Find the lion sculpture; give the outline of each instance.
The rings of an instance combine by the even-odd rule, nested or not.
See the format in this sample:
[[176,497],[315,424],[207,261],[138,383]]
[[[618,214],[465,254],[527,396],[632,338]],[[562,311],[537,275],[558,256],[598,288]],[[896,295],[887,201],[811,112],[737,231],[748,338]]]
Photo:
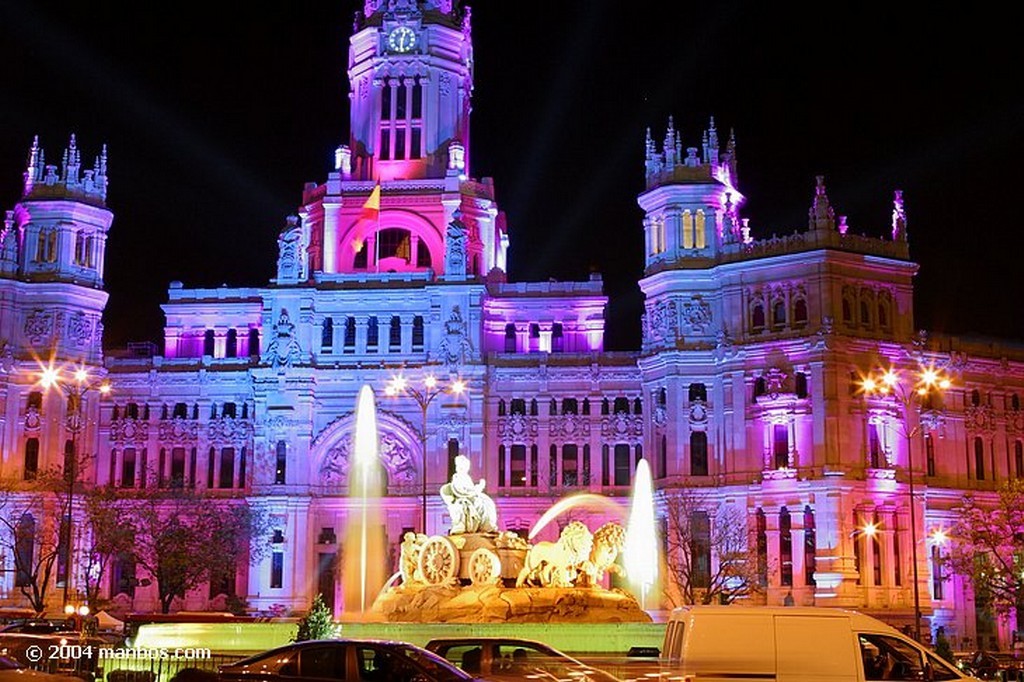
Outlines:
[[579,586],[595,586],[599,584],[605,573],[616,573],[624,577],[624,570],[615,562],[625,543],[625,529],[618,523],[610,522],[601,526],[593,535],[593,545],[588,560],[582,563],[576,583]]
[[581,565],[589,558],[593,545],[593,536],[587,527],[579,521],[572,521],[563,529],[557,542],[540,542],[532,546],[526,556],[523,567],[517,579],[516,586],[533,585],[544,587],[573,587]]

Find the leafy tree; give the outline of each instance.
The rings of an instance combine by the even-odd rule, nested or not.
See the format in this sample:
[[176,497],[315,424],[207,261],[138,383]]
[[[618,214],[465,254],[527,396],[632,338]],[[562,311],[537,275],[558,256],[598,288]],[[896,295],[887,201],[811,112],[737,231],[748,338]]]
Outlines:
[[1019,628],[1024,621],[1024,480],[1012,479],[1002,483],[996,495],[986,494],[965,496],[961,504],[955,511],[957,520],[950,532],[950,553],[945,562],[954,572],[966,577],[971,583],[978,601],[1002,614],[1014,613]]
[[128,527],[134,538],[133,556],[137,564],[148,572],[156,582],[162,611],[167,614],[175,597],[183,598],[187,592],[198,587],[215,576],[232,575],[239,561],[246,558],[252,563],[258,560],[266,550],[267,517],[262,510],[251,506],[243,499],[223,498],[179,487],[140,491],[119,505],[122,524]]
[[749,533],[745,511],[731,504],[719,503],[696,491],[684,490],[677,493],[673,492],[666,499],[666,524],[665,528],[667,555],[666,595],[670,602],[678,604],[727,604],[737,599],[749,596],[759,590],[757,552],[749,541]]
[[952,664],[956,663],[953,649],[949,640],[946,636],[943,629],[939,628],[934,649],[936,654],[948,662]]
[[318,593],[314,599],[309,613],[299,621],[297,631],[292,641],[297,642],[310,640],[329,639],[335,637],[337,633],[337,627],[333,621],[331,611],[324,602],[322,594]]

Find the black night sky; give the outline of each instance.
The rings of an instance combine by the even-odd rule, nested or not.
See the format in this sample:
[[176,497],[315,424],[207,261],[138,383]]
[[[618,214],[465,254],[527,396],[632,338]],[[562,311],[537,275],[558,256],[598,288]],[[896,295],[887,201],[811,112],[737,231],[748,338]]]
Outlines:
[[[1015,199],[1024,178],[1024,97],[1020,77],[1022,54],[1013,24],[983,3],[915,11],[900,3],[820,4],[815,11],[768,2],[630,3],[599,0],[524,3],[480,0],[473,5],[476,68],[471,169],[475,177],[492,176],[511,229],[511,279],[584,279],[592,267],[604,273],[609,309],[608,348],[638,347],[643,236],[635,197],[642,190],[644,127],[662,140],[668,115],[673,114],[685,146],[696,146],[711,114],[723,135],[734,127],[738,141],[740,185],[755,238],[805,229],[816,174],[824,174],[836,213],[848,215],[851,231],[880,236],[889,229],[893,188],[905,190],[912,255],[922,266],[916,282],[917,326],[951,334],[980,334],[1024,341],[1024,321],[1016,295],[1020,260]],[[253,3],[102,3],[0,0],[0,209],[14,207],[32,135],[39,134],[49,163],[58,163],[70,133],[77,134],[85,168],[107,142],[111,183],[107,204],[116,214],[107,249],[107,348],[121,348],[128,340],[159,340],[167,284],[177,279],[189,286],[262,286],[273,274],[278,229],[299,204],[303,182],[326,180],[335,146],[348,140],[347,44],[357,0]]]

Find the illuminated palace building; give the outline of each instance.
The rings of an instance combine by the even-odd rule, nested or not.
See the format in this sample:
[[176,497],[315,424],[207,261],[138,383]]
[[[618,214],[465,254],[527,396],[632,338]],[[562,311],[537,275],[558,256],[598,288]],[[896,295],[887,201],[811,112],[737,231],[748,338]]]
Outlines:
[[[252,610],[305,609],[318,591],[339,611],[343,607],[337,556],[343,550],[348,466],[357,390],[365,383],[377,389],[386,497],[380,502],[393,561],[405,530],[423,531],[424,486],[427,533],[447,532],[446,508],[435,492],[447,480],[455,453],[467,454],[497,502],[501,529],[526,530],[560,497],[587,490],[625,503],[639,457],[652,465],[662,519],[673,497],[700,494],[710,520],[720,505],[733,506],[746,521],[764,588],[747,601],[857,607],[905,627],[915,623],[914,573],[924,628],[942,626],[957,644],[1008,642],[1012,626],[980,613],[965,581],[941,574],[942,537],[965,490],[992,491],[1005,478],[1024,475],[1024,365],[1009,352],[916,334],[906,215],[898,191],[885,238],[854,235],[830,205],[822,179],[814,187],[807,228],[780,238],[756,239],[741,216],[734,143],[709,126],[699,147],[686,147],[671,125],[644,147],[646,188],[640,196],[635,238],[644,242],[642,349],[626,353],[603,352],[605,298],[600,275],[585,281],[509,282],[506,277],[509,231],[490,178],[472,179],[469,113],[474,74],[469,11],[448,0],[367,0],[348,52],[352,130],[324,184],[306,184],[298,210],[279,233],[276,277],[263,286],[198,289],[170,283],[162,352],[114,356],[102,348],[104,249],[113,213],[106,205],[106,153],[87,171],[73,138],[59,165],[48,165],[37,144],[32,145],[22,197],[5,219],[0,254],[0,427],[3,479],[13,485],[4,515],[24,492],[17,484],[61,463],[68,447],[95,454],[88,480],[125,489],[182,485],[262,502],[272,511],[271,551],[218,586],[189,593],[176,607],[223,609],[226,595],[242,596]],[[123,609],[157,609],[156,589],[126,561],[114,561],[104,588]],[[81,383],[67,391],[41,389],[37,358],[51,354],[115,385],[109,398]],[[0,579],[0,594],[9,605],[23,603],[9,547]],[[865,391],[861,379],[889,367],[900,373],[886,390]],[[398,367],[409,384],[403,393],[384,395]],[[915,392],[922,367],[942,371],[925,382],[926,396]],[[75,520],[76,553],[87,530]],[[713,572],[720,558],[709,550],[706,565]]]

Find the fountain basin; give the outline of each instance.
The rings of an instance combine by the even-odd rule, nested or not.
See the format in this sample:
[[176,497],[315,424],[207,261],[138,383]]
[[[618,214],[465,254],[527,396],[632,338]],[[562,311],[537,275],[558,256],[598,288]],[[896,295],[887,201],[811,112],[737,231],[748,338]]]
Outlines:
[[432,585],[410,584],[391,588],[382,593],[375,602],[372,611],[386,622],[423,623],[647,623],[653,621],[632,595],[624,591],[598,588],[534,587],[505,587],[501,585]]

